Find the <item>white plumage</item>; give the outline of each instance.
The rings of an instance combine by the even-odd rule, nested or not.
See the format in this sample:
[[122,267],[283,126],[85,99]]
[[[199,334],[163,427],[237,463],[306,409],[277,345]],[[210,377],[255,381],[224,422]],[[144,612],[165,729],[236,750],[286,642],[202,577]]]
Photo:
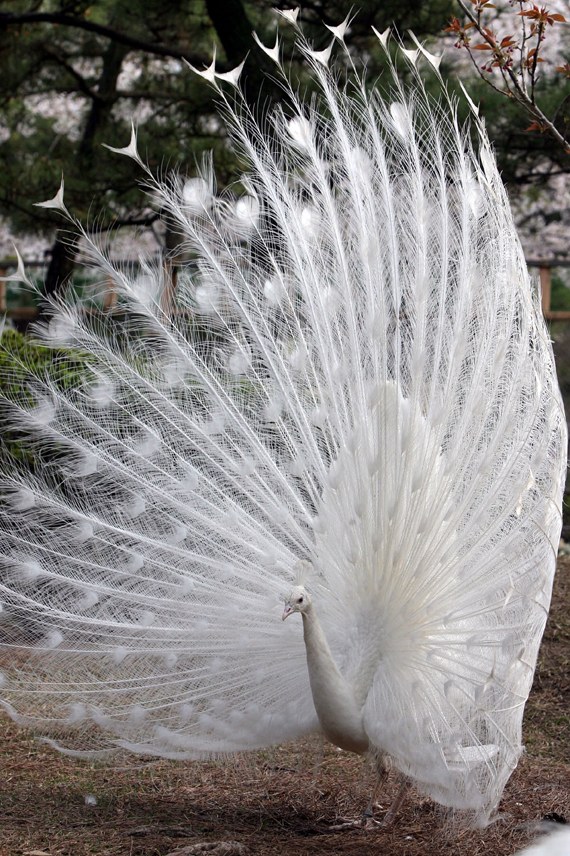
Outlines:
[[[543,835],[533,843],[523,850],[519,852],[518,856],[567,856],[570,852],[570,830],[565,826],[552,829],[547,835]],[[553,823],[546,826],[554,827]]]
[[[385,754],[421,791],[484,822],[494,810],[521,751],[521,722],[548,610],[560,529],[566,431],[551,348],[484,127],[474,114],[475,151],[445,96],[440,104],[427,97],[415,69],[419,53],[405,52],[415,82],[405,90],[394,73],[390,95],[368,92],[354,70],[345,86],[327,69],[328,53],[313,53],[300,36],[300,45],[320,90],[320,100],[305,104],[283,78],[286,104],[260,129],[241,100],[221,91],[236,84],[237,72],[218,84],[230,133],[248,165],[240,196],[216,196],[210,167],[191,180],[146,178],[153,198],[183,237],[189,260],[178,276],[177,313],[172,314],[160,267],[117,271],[86,235],[95,262],[114,283],[129,314],[123,330],[90,321],[79,308],[61,307],[45,332],[49,342],[73,345],[90,355],[86,382],[68,388],[42,377],[35,380],[33,407],[10,402],[11,422],[44,450],[32,475],[4,474],[2,495],[2,705],[19,721],[31,724],[68,752],[116,747],[174,758],[195,758],[265,746],[322,728],[340,746]],[[319,631],[305,647],[297,618],[282,623],[280,605],[294,590],[308,593]],[[139,160],[135,134],[123,153]],[[65,210],[62,190],[48,205]],[[203,74],[218,86],[213,66]],[[343,27],[332,30],[342,46]]]

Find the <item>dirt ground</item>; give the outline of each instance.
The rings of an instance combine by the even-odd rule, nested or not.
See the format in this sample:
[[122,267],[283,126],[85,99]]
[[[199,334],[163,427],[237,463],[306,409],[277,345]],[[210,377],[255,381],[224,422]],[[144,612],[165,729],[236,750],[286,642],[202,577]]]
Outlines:
[[[165,856],[183,848],[196,853],[262,856],[285,854],[292,856],[362,854],[397,856],[511,856],[535,836],[538,823],[544,819],[570,822],[570,557],[560,559],[551,610],[532,693],[526,709],[524,737],[527,751],[507,786],[500,808],[501,818],[481,832],[464,829],[430,801],[411,793],[393,827],[333,832],[328,828],[342,816],[359,817],[367,802],[375,777],[361,759],[322,745],[318,739],[290,744],[229,762],[191,763],[146,760],[125,755],[106,764],[78,761],[63,757],[12,723],[6,716],[0,716],[0,856],[84,856]],[[391,779],[379,800],[386,808],[394,797],[397,783]]]

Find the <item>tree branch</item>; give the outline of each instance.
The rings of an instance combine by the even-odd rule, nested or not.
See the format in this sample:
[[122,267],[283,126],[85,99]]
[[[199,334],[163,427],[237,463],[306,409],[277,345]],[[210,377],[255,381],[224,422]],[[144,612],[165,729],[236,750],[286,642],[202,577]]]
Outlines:
[[180,48],[155,43],[135,38],[112,28],[97,24],[72,15],[57,13],[20,13],[22,14],[0,12],[0,28],[6,28],[22,24],[45,23],[51,23],[92,32],[133,49],[160,56],[184,59],[196,66],[209,64],[210,58],[185,51]]
[[[536,69],[538,58],[538,47],[543,30],[539,29],[539,39],[530,76],[531,82],[531,94],[529,95],[524,84],[524,69],[521,69],[521,80],[513,68],[506,65],[500,64],[500,70],[506,89],[501,89],[484,76],[475,59],[468,41],[464,44],[468,53],[479,74],[491,88],[507,97],[513,99],[526,109],[529,114],[563,146],[564,150],[570,153],[570,146],[564,135],[560,133],[552,121],[542,111],[534,101],[534,92]],[[480,36],[496,53],[497,44],[481,24],[480,12],[475,16],[464,0],[457,0],[458,4]]]
[[98,94],[89,87],[84,77],[76,71],[73,67],[67,60],[48,48],[44,46],[44,52],[47,57],[65,69],[76,82],[79,90],[90,99],[94,100],[98,98]]

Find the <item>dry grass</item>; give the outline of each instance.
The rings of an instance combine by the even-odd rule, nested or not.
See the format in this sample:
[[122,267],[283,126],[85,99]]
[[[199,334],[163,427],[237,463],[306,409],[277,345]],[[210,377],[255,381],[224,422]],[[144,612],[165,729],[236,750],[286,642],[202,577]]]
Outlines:
[[[501,806],[501,819],[483,831],[468,831],[446,822],[445,814],[432,803],[412,793],[393,829],[360,830],[331,833],[328,828],[341,815],[357,815],[366,804],[374,777],[360,759],[321,745],[318,740],[292,744],[230,762],[202,763],[149,762],[128,756],[114,758],[113,766],[69,760],[39,743],[5,717],[0,718],[0,856],[23,856],[31,853],[112,856],[162,856],[194,842],[240,841],[251,855],[368,854],[394,856],[510,856],[532,838],[537,822],[553,814],[570,820],[570,558],[560,560],[551,613],[540,656],[534,687],[525,716],[526,753],[507,786]],[[392,780],[381,798],[387,807],[394,794],[396,783]],[[97,805],[86,805],[85,796],[95,796]]]

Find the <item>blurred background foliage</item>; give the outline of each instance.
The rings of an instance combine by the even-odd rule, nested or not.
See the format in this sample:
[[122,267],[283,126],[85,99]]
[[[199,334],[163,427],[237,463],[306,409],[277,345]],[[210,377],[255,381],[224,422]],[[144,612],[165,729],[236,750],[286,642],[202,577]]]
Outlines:
[[[106,230],[127,226],[156,229],[157,215],[139,189],[140,170],[131,159],[117,157],[101,144],[122,147],[129,141],[131,120],[138,125],[139,150],[155,170],[180,168],[191,175],[204,152],[213,149],[218,182],[224,187],[235,178],[238,167],[217,112],[215,92],[187,68],[185,60],[200,69],[210,64],[214,45],[220,70],[229,70],[247,58],[242,78],[249,104],[258,111],[280,96],[271,62],[251,37],[254,29],[265,44],[272,45],[278,28],[293,77],[308,85],[293,48],[294,32],[264,0],[12,0],[0,1],[0,217],[15,236],[42,236],[51,242],[45,288],[49,294],[69,277],[77,249],[72,238],[61,233],[61,219],[52,211],[34,207],[34,203],[53,197],[64,174],[67,208],[93,229]],[[543,223],[541,205],[552,219],[563,215],[547,199],[551,178],[569,172],[570,156],[546,134],[526,131],[529,123],[519,105],[500,96],[475,75],[465,54],[453,48],[453,37],[443,32],[448,22],[459,10],[454,0],[362,0],[345,39],[351,51],[367,68],[367,79],[374,82],[382,75],[382,52],[370,26],[380,31],[392,27],[405,38],[409,28],[438,53],[446,46],[442,70],[452,90],[461,76],[486,119],[505,180],[514,198],[525,193],[535,208],[530,218]],[[322,23],[337,25],[350,11],[345,2],[318,0],[303,4],[300,18],[304,32],[319,50],[331,40]],[[558,120],[564,122],[570,95],[570,79],[547,69],[539,82],[538,95],[551,115],[559,105]],[[460,99],[460,112],[467,116],[466,99]],[[168,246],[169,237],[159,233],[156,237]],[[287,2],[275,5],[285,9],[294,4]]]

